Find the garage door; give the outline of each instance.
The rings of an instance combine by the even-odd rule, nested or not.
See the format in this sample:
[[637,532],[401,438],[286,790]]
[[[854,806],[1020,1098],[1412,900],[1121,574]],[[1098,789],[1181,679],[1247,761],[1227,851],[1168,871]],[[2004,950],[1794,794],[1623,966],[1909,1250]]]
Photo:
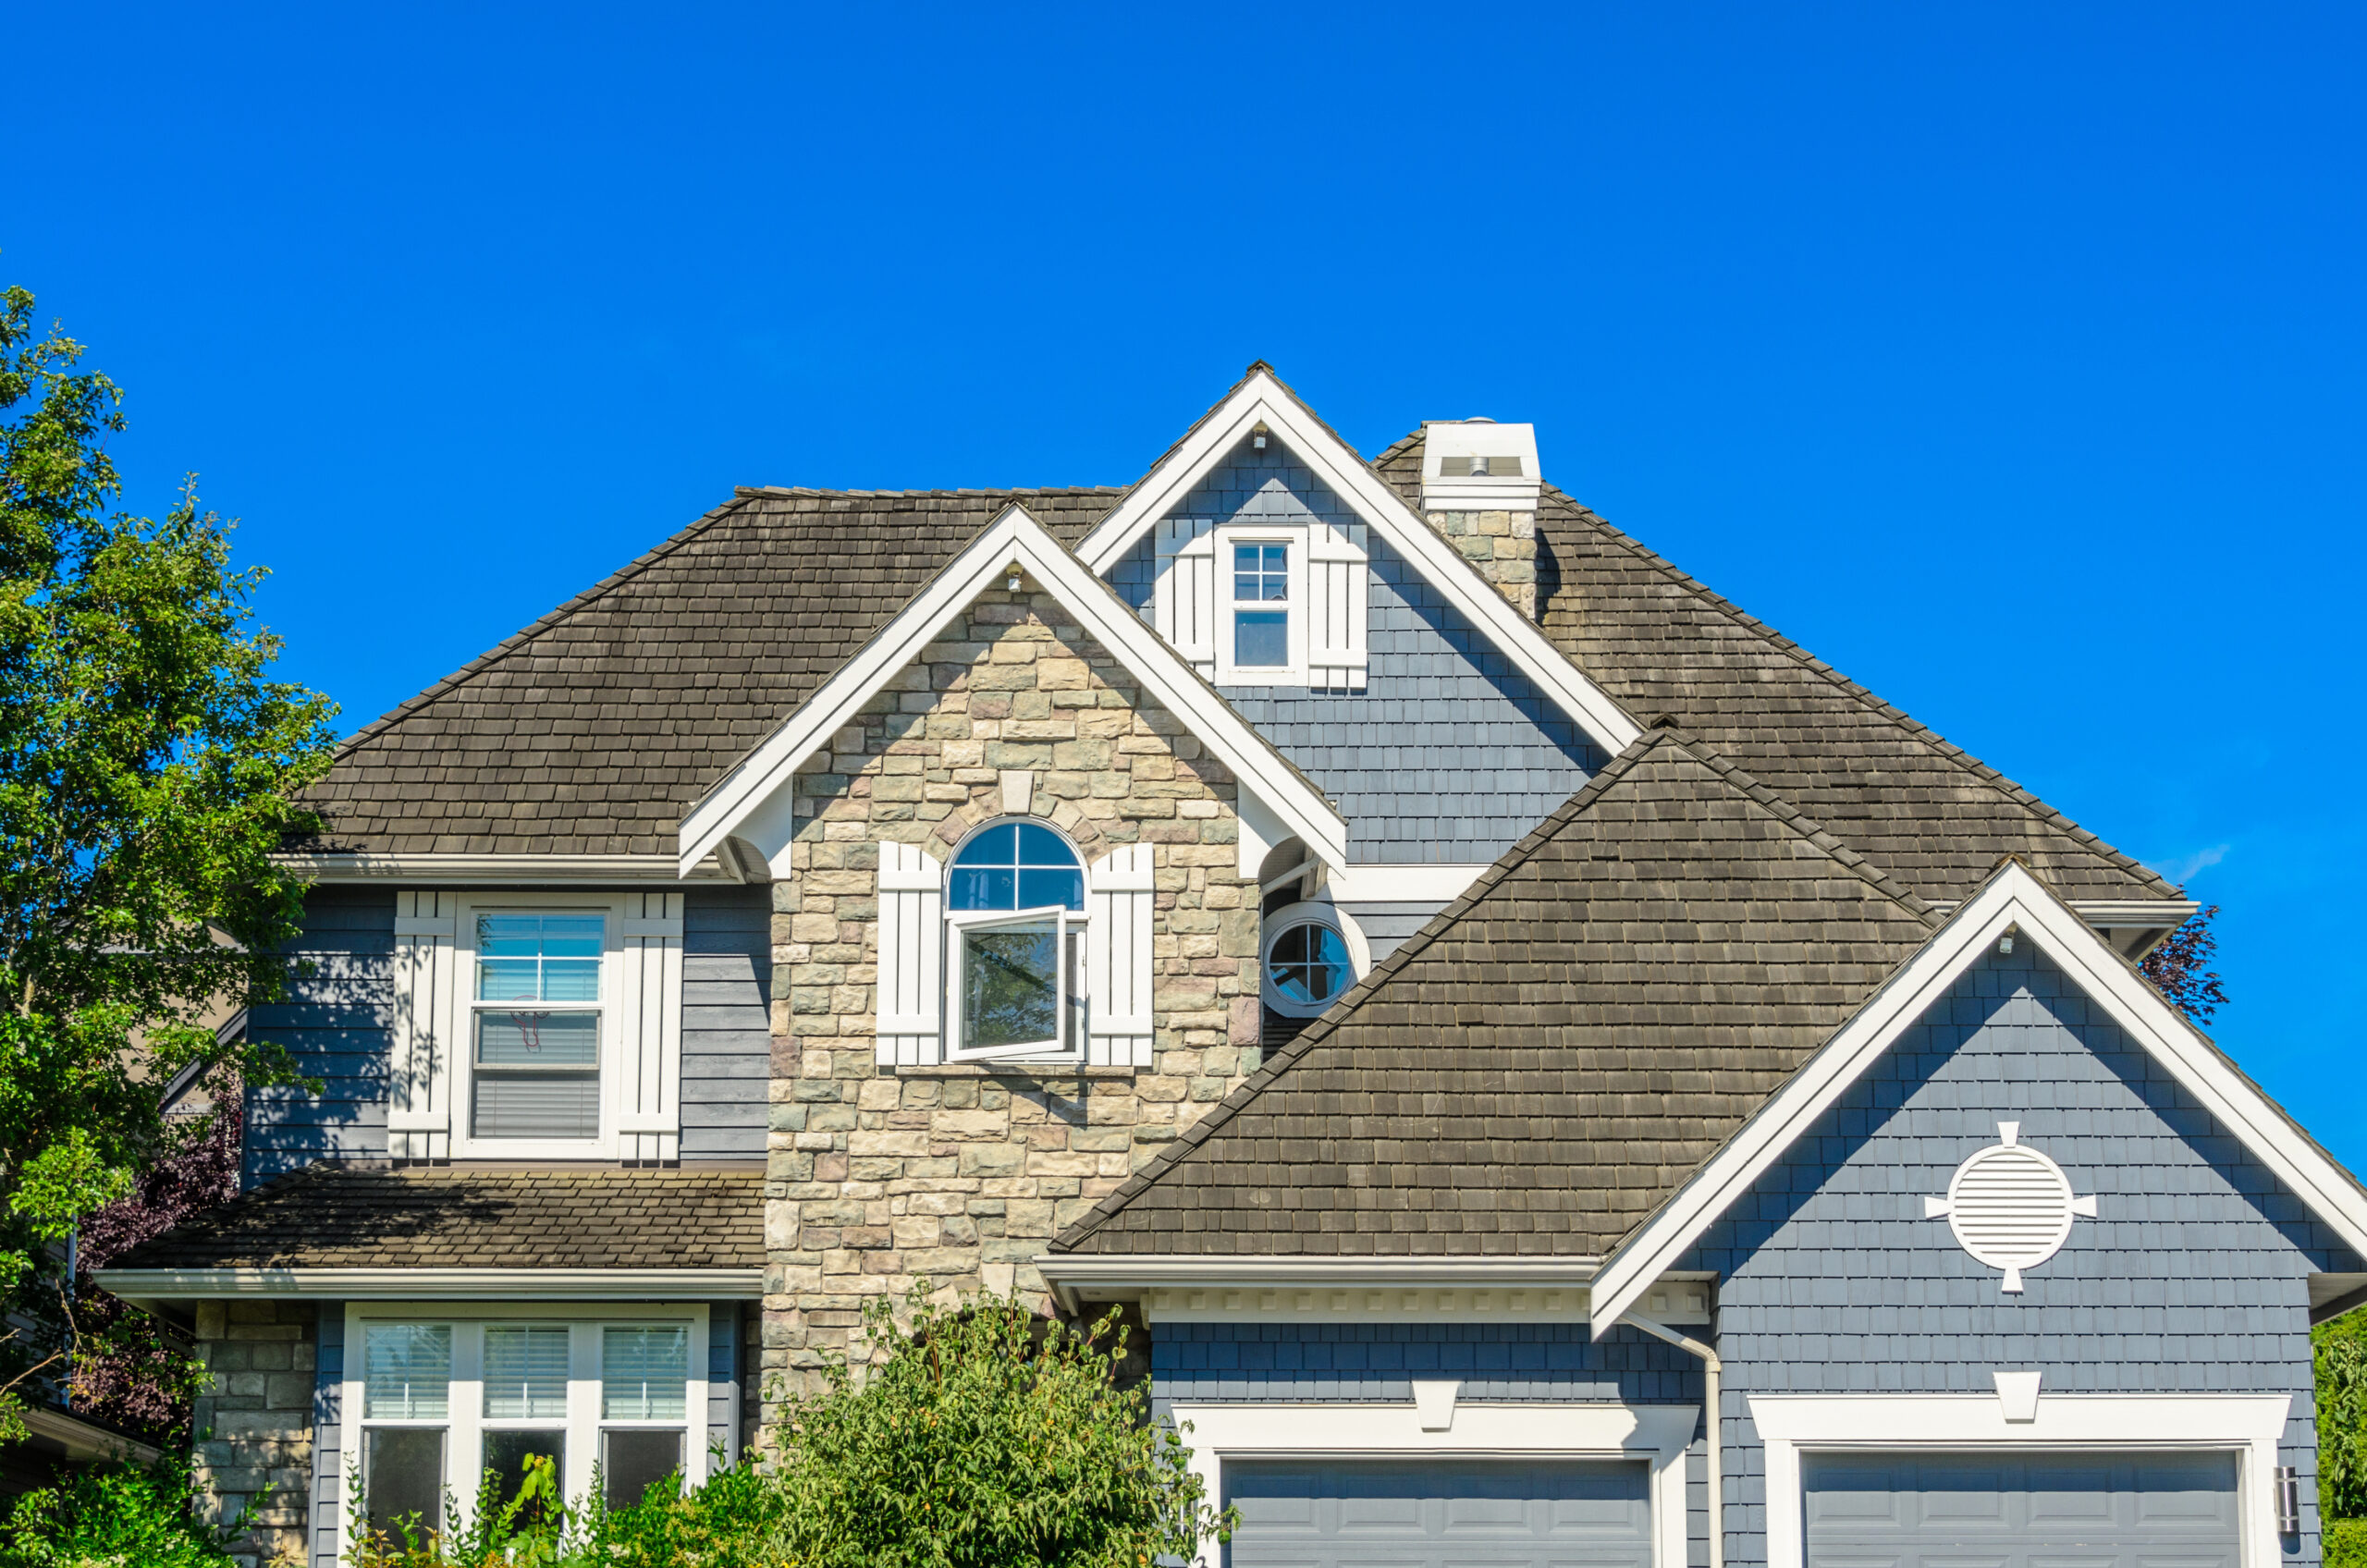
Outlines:
[[1650,1568],[1647,1469],[1640,1464],[1455,1462],[1227,1463],[1226,1495],[1242,1517],[1228,1555],[1232,1568]]
[[2149,1456],[2098,1453],[2059,1458],[1810,1456],[1805,1465],[1808,1568],[2237,1568],[2239,1554],[2235,1455]]

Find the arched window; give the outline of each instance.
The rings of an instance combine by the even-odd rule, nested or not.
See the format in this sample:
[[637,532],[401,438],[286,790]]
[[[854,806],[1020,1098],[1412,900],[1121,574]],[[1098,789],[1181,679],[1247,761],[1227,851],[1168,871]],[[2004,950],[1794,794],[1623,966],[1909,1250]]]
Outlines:
[[1085,990],[1085,877],[1078,854],[1060,835],[1036,821],[1023,819],[993,822],[970,839],[949,867],[946,904],[953,1017],[950,1054],[959,1060],[1074,1057],[1087,1035]]

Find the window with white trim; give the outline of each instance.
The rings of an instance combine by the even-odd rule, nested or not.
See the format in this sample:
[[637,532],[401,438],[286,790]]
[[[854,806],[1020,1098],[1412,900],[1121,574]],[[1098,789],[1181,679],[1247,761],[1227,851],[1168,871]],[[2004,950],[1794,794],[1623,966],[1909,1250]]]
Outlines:
[[694,1373],[707,1340],[705,1307],[653,1308],[627,1321],[599,1307],[571,1320],[522,1307],[517,1316],[472,1319],[424,1310],[349,1318],[349,1342],[361,1352],[350,1361],[347,1410],[360,1414],[356,1446],[362,1515],[371,1529],[399,1537],[406,1525],[421,1535],[444,1528],[448,1497],[468,1513],[514,1499],[533,1459],[548,1460],[567,1498],[581,1501],[597,1485],[611,1508],[640,1501],[648,1488],[678,1476],[696,1484],[705,1471],[705,1382]]
[[953,1060],[1072,1059],[1081,1051],[1087,1033],[1085,952],[1087,928],[1085,872],[1077,854],[1059,834],[1032,819],[997,821],[975,834],[953,859],[946,897],[949,1053]]

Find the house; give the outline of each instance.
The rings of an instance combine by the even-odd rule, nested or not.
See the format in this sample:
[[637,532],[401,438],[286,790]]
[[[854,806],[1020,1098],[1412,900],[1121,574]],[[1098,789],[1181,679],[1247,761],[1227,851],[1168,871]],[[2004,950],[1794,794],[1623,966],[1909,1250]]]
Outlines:
[[1800,1568],[1846,1563],[2308,1565],[2317,1559],[2309,1325],[2367,1292],[2367,1194],[2130,967],[2194,912],[2172,887],[1546,485],[1527,424],[1433,422],[1367,463],[1260,364],[1128,488],[889,494],[753,488],[357,735],[320,790],[324,832],[291,851],[315,881],[290,997],[251,1016],[325,1086],[253,1095],[241,1197],[115,1263],[108,1287],[190,1324],[217,1372],[200,1452],[214,1488],[257,1510],[254,1550],[337,1558],[352,1479],[382,1517],[550,1452],[573,1490],[623,1488],[766,1442],[784,1397],[850,1344],[863,1303],[916,1280],[1136,1316],[1160,1401],[1244,1525],[1223,1557],[1236,1566],[1374,1562]]

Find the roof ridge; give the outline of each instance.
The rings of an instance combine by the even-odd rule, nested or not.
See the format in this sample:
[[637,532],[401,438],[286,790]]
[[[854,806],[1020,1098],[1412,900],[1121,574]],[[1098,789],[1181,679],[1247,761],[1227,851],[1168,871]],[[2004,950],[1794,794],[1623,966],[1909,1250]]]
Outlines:
[[563,619],[619,587],[664,557],[670,556],[727,515],[741,508],[748,497],[736,492],[733,499],[705,512],[674,534],[431,685],[359,729],[336,748],[332,761],[340,761],[395,725],[481,674],[494,663],[531,643]]
[[1917,919],[1928,930],[1937,928],[1942,919],[1926,900],[1869,861],[1820,824],[1693,735],[1671,723],[1650,726],[1566,801],[1547,816],[1445,906],[1211,1109],[1053,1240],[1053,1250],[1061,1250],[1115,1215],[1169,1169],[1185,1158],[1343,1024],[1369,995],[1430,947],[1477,903],[1662,745],[1673,745],[1717,775],[1723,784],[1743,794]]

